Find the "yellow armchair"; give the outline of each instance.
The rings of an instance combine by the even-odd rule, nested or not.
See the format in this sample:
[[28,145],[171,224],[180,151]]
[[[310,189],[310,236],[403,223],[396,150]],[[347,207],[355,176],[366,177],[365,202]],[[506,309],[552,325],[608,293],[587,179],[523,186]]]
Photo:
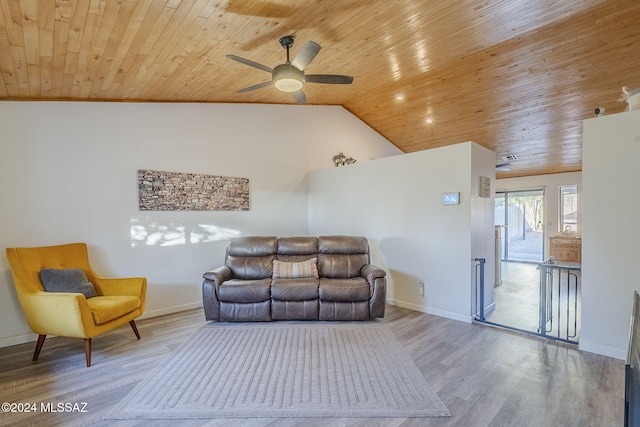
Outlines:
[[[18,297],[28,323],[33,332],[39,335],[34,353],[33,360],[37,360],[47,335],[83,338],[87,368],[91,366],[91,339],[128,322],[139,340],[140,338],[134,319],[144,313],[147,281],[145,277],[127,278],[105,278],[97,276],[89,264],[87,246],[83,243],[73,243],[64,245],[28,248],[7,248],[6,252]],[[78,268],[83,270],[89,281],[94,285],[96,296],[88,299],[81,293],[55,292],[46,292],[40,279],[40,270],[45,269],[69,269]]]

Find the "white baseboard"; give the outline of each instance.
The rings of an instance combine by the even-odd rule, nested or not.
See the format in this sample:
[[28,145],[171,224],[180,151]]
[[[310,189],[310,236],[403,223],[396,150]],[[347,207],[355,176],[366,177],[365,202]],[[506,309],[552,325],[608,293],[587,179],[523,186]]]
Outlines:
[[203,303],[200,301],[181,305],[177,306],[166,307],[159,309],[149,311],[145,311],[145,313],[138,319],[146,319],[160,316],[199,308],[203,308]]
[[0,348],[7,347],[15,345],[27,343],[36,341],[39,335],[32,333],[27,333],[27,334],[11,337],[4,338],[0,339]]
[[607,346],[586,342],[582,339],[579,344],[579,348],[580,350],[598,354],[622,360],[626,360],[627,356],[627,349],[618,349]]
[[455,313],[428,307],[408,302],[390,299],[386,299],[388,304],[410,309],[413,310],[442,317],[467,323],[472,323],[472,316],[468,315],[462,315],[458,313]]
[[[484,311],[485,318],[495,310],[496,306],[495,302],[493,303],[492,303],[487,306],[486,307]],[[475,314],[475,316],[479,316],[480,314],[479,312]]]

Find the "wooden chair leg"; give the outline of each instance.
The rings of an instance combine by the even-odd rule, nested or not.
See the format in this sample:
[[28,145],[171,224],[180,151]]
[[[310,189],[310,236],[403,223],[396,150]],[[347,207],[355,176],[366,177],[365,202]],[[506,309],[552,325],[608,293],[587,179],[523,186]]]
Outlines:
[[89,367],[91,366],[91,338],[88,338],[84,339],[84,345],[86,362],[86,366]]
[[138,340],[140,337],[139,333],[137,329],[137,327],[134,320],[133,320],[129,322],[129,323],[135,334]]
[[32,361],[36,361],[38,358],[46,337],[46,335],[39,334],[35,350]]

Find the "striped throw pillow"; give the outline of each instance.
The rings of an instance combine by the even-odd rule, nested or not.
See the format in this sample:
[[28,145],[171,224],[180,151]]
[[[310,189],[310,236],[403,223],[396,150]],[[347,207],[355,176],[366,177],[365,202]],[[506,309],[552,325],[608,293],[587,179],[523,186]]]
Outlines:
[[318,277],[317,258],[313,258],[308,260],[300,262],[286,262],[275,260],[273,262],[273,273],[272,278],[295,278],[314,277]]

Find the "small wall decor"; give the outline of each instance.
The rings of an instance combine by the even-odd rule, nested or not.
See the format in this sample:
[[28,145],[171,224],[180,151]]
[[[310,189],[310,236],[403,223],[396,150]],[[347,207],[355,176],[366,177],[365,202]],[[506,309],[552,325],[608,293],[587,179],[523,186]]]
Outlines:
[[332,158],[333,162],[336,167],[341,166],[348,164],[352,164],[356,162],[356,160],[350,157],[345,156],[342,152],[340,152]]
[[249,178],[228,177],[209,175],[146,170],[138,170],[139,210],[168,211],[249,211]]
[[479,197],[484,198],[490,198],[491,196],[491,179],[488,177],[483,176],[479,176],[479,186],[478,193]]

